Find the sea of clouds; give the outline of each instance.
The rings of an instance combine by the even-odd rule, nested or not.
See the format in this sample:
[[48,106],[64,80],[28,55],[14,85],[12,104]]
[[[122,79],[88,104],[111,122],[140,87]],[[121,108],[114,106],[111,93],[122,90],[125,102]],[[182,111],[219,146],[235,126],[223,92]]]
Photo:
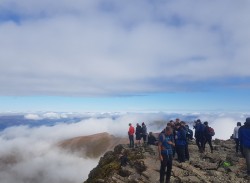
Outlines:
[[[232,133],[237,121],[244,122],[248,114],[244,113],[188,113],[184,114],[172,113],[106,113],[101,114],[97,114],[77,114],[83,118],[83,120],[72,123],[57,123],[51,126],[46,126],[42,125],[37,127],[30,127],[29,125],[13,126],[0,131],[0,177],[1,183],[11,183],[15,182],[22,183],[73,183],[83,182],[87,178],[89,171],[97,165],[99,159],[91,159],[67,152],[57,147],[57,143],[63,140],[79,136],[88,135],[103,132],[107,132],[114,135],[127,137],[128,122],[134,124],[138,123],[145,122],[148,127],[148,131],[159,132],[164,126],[155,125],[156,121],[167,121],[178,117],[189,122],[192,124],[193,120],[200,118],[203,121],[208,121],[215,130],[216,133],[215,138],[228,139]],[[28,118],[34,118],[34,123],[38,119],[51,117],[52,118],[58,117],[65,118],[71,116],[78,115],[76,114],[62,114],[50,113],[48,114],[23,114]]]

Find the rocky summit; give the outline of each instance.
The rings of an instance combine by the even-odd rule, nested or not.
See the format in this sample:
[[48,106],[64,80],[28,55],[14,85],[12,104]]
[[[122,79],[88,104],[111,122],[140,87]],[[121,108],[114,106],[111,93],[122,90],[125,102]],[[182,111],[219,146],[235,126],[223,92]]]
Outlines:
[[[189,143],[190,160],[183,163],[178,163],[175,157],[174,159],[171,180],[172,183],[185,183],[189,182],[194,183],[249,183],[250,180],[246,173],[246,168],[245,159],[239,154],[235,154],[235,145],[233,140],[226,140],[226,141],[215,139],[213,142],[215,152],[211,153],[209,147],[206,147],[206,151],[203,153],[199,153],[198,149],[193,140]],[[120,144],[115,147],[113,151],[106,152],[100,160],[98,165],[89,174],[89,178],[83,183],[159,183],[159,176],[160,162],[158,157],[157,146],[140,146],[132,149],[128,148],[128,145],[122,145]]]

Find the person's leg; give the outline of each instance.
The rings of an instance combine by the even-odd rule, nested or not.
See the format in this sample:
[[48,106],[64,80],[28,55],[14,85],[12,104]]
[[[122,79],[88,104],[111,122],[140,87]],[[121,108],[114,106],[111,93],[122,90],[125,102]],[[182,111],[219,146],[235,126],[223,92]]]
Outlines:
[[172,155],[169,155],[168,157],[167,164],[166,179],[166,183],[170,183],[170,180],[172,168]]
[[206,138],[202,136],[201,138],[201,142],[202,152],[206,151],[205,150],[205,144]]
[[176,147],[174,146],[172,146],[173,156],[174,159],[176,152]]
[[208,143],[210,147],[211,153],[213,153],[212,138],[210,138],[209,140],[208,138]]
[[185,145],[181,145],[180,148],[180,162],[185,162]]
[[238,153],[239,145],[239,139],[237,138],[235,138],[236,148],[236,153]]
[[180,155],[180,146],[178,145],[176,145],[175,148],[177,156],[178,161],[180,162],[180,158],[181,160]]
[[250,175],[250,148],[244,147],[243,146],[244,154],[246,159],[247,171],[248,175]]
[[203,149],[204,152],[205,150],[205,148],[208,141],[208,139],[204,138],[203,146],[202,150]]
[[189,160],[189,156],[188,143],[185,145],[185,159],[188,160]]
[[167,162],[166,155],[162,155],[163,159],[163,161],[161,161],[160,174],[160,183],[164,183],[165,174],[166,174],[165,170],[167,165]]
[[134,148],[134,136],[132,134],[132,148]]
[[131,149],[131,136],[129,134],[129,146]]
[[199,140],[200,139],[196,138],[196,144],[199,150],[200,150],[200,147]]
[[129,135],[130,144],[130,148],[133,148],[134,146],[134,136],[133,135]]

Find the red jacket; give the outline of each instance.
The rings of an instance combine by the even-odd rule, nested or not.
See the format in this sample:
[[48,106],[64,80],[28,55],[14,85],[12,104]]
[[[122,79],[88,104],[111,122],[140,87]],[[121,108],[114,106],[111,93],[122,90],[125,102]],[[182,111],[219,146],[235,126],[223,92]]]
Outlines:
[[134,133],[135,131],[133,126],[131,125],[129,128],[128,134],[130,135],[134,135]]

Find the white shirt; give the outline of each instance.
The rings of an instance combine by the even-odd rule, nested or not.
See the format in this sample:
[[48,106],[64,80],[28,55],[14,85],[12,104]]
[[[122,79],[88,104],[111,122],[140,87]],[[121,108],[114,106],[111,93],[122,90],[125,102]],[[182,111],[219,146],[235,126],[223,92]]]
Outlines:
[[239,128],[242,126],[236,126],[234,129],[234,138],[238,139],[238,134]]

